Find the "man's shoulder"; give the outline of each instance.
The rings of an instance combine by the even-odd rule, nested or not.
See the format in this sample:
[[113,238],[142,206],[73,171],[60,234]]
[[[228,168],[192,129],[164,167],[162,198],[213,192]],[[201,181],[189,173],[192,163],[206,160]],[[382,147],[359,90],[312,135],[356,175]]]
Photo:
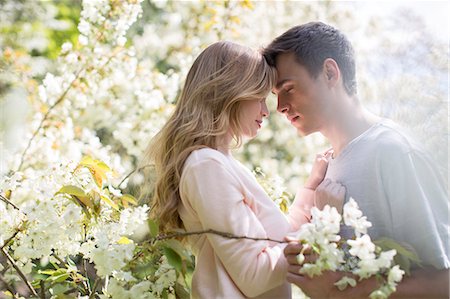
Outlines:
[[373,127],[371,132],[368,136],[368,139],[373,142],[378,151],[385,152],[397,152],[403,154],[414,152],[423,152],[422,146],[418,142],[406,128],[390,120],[384,120]]

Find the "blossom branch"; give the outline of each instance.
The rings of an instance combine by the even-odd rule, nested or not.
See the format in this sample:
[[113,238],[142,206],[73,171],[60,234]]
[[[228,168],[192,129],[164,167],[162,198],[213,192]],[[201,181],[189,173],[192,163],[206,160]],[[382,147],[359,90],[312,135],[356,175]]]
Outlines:
[[3,247],[1,250],[1,251],[3,255],[7,258],[10,263],[11,264],[22,279],[31,292],[35,297],[40,297],[35,290],[24,274],[17,265],[14,260]]
[[[17,171],[21,170],[22,167],[25,160],[25,157],[27,152],[31,146],[32,141],[33,141],[43,126],[44,123],[47,119],[54,108],[62,102],[67,94],[73,86],[73,85],[78,79],[80,75],[87,67],[83,67],[76,73],[75,77],[64,91],[57,100],[48,110],[41,121],[38,127],[34,132],[21,156],[21,160],[19,165],[17,169]],[[112,59],[114,57],[121,51],[120,47],[117,51],[117,49],[109,56],[107,60],[99,69],[100,70],[107,66]]]
[[20,211],[20,209],[8,199],[2,195],[0,193],[0,199],[7,204],[11,205],[11,206]]
[[148,167],[149,167],[153,166],[150,164],[148,164],[141,167],[137,168],[136,168],[126,175],[121,181],[118,185],[116,189],[120,189],[121,186],[133,173],[138,172]]
[[8,245],[17,235],[21,230],[21,227],[19,227],[10,238],[7,239],[1,247],[0,249],[2,249],[7,246],[8,246]]
[[155,237],[154,240],[157,241],[174,238],[180,237],[184,237],[194,235],[209,234],[213,234],[221,236],[225,238],[234,239],[245,239],[257,241],[269,241],[279,243],[287,243],[290,241],[284,240],[279,240],[268,238],[260,238],[244,236],[237,236],[230,233],[223,232],[212,229],[208,229],[208,230],[197,231],[187,232],[173,232],[165,234],[161,234]]
[[26,154],[31,146],[32,141],[33,141],[43,126],[44,123],[47,119],[54,108],[62,102],[66,95],[72,87],[75,82],[79,77],[80,73],[86,68],[81,68],[76,74],[75,78],[73,79],[69,85],[64,91],[53,105],[51,105],[39,124],[38,128],[35,130],[31,138],[30,138],[26,147],[22,153],[20,163],[16,171],[20,171],[23,165],[25,158]]

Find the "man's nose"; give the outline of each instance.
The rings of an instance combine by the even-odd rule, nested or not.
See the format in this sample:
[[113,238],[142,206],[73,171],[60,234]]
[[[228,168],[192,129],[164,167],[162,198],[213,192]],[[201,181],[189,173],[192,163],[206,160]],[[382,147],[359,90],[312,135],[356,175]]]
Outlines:
[[284,102],[280,96],[278,96],[277,103],[277,111],[281,113],[287,113],[289,109],[288,108],[288,107],[285,102]]

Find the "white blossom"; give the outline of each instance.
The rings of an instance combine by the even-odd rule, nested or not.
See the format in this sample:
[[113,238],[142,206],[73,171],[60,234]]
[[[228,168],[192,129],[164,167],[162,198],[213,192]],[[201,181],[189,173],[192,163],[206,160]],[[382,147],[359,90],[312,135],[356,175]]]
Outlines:
[[398,265],[396,265],[389,270],[388,278],[388,282],[391,284],[397,283],[401,281],[402,278],[405,273],[403,270],[402,271]]
[[354,256],[356,256],[363,260],[370,260],[375,258],[375,254],[374,253],[375,249],[375,245],[373,244],[369,235],[364,235],[360,237],[358,237],[354,240],[347,240],[347,242],[351,247],[352,248],[348,251]]
[[372,225],[362,213],[359,208],[356,202],[353,198],[350,198],[348,202],[344,205],[343,212],[344,223],[349,226],[351,226],[355,231],[355,235],[359,236],[367,233],[367,228],[371,227]]

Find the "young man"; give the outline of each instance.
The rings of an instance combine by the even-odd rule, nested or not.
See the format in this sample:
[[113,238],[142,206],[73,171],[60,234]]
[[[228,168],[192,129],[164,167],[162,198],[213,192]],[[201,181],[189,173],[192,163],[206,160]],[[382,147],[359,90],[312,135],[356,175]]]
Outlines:
[[[414,268],[410,277],[405,277],[393,296],[409,298],[448,298],[448,270],[450,266],[449,256],[448,195],[442,180],[432,162],[420,147],[393,122],[371,114],[361,106],[357,96],[353,47],[345,36],[335,28],[319,22],[313,22],[292,28],[277,38],[263,52],[269,63],[277,68],[278,80],[274,91],[278,97],[277,110],[285,115],[301,136],[320,131],[330,142],[335,152],[329,162],[326,178],[343,184],[347,189],[346,199],[353,197],[372,225],[368,232],[372,239],[388,237],[412,246],[419,256],[424,268]],[[300,268],[295,259],[301,247],[298,243],[286,246],[285,254],[289,262],[288,281],[297,285],[308,295],[314,298],[341,297],[345,298],[366,297],[376,286],[375,278],[360,283],[357,287],[341,292],[332,284],[344,274],[340,273],[328,273],[313,279],[297,274]]]

